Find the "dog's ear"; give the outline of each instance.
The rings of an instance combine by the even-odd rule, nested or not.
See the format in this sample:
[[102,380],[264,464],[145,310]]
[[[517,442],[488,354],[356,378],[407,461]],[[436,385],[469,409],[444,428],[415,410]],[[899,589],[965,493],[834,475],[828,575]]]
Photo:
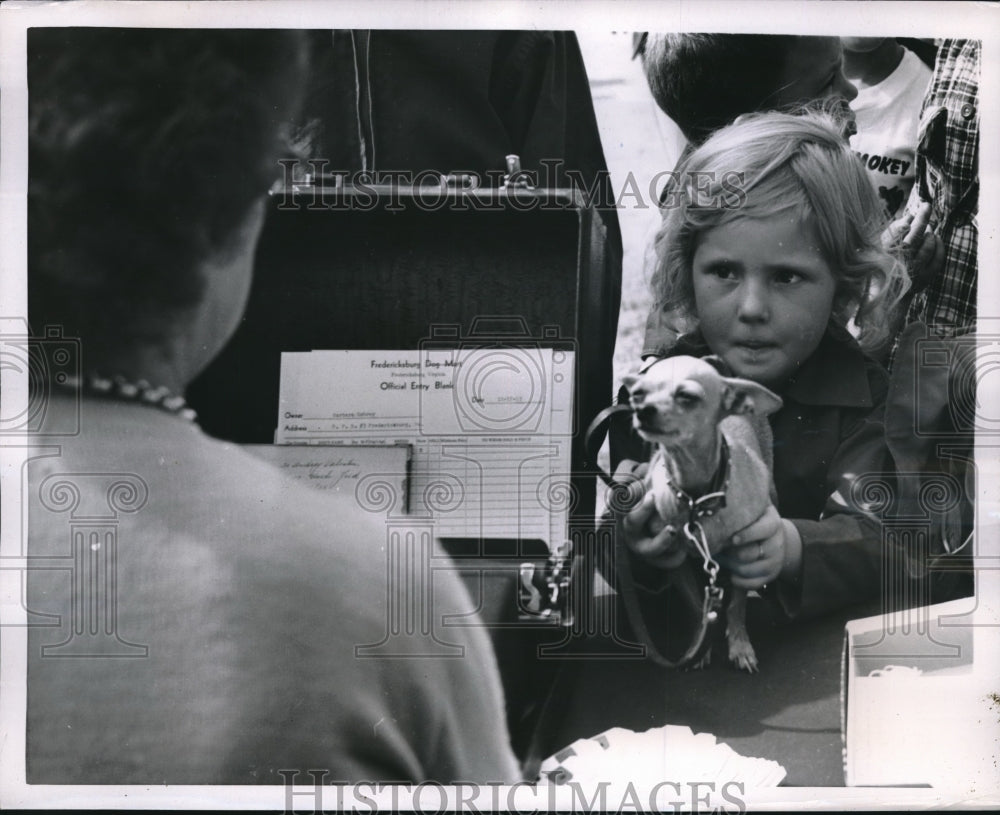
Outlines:
[[764,386],[750,380],[727,376],[724,380],[727,386],[723,399],[723,407],[727,414],[753,413],[760,416],[768,415],[780,409],[783,403],[781,398]]
[[733,377],[733,372],[729,365],[720,357],[714,354],[701,357],[702,361],[708,364],[718,372],[723,377]]
[[625,374],[622,378],[622,382],[625,388],[631,391],[631,390],[635,384],[640,378],[638,374]]

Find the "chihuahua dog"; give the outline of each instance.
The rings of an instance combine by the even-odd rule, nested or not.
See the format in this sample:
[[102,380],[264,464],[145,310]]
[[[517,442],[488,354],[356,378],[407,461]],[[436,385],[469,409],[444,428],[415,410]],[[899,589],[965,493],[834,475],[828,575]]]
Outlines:
[[[643,372],[623,379],[630,395],[634,427],[641,437],[657,446],[646,476],[646,485],[660,516],[678,539],[692,516],[692,506],[701,497],[722,491],[725,496],[696,515],[712,556],[729,544],[733,535],[757,520],[775,499],[772,477],[771,435],[766,416],[782,407],[781,399],[761,384],[721,374],[724,363],[716,357],[700,358],[681,356],[658,360]],[[757,660],[746,629],[746,591],[733,587],[726,611],[726,637],[730,662],[752,673],[757,670]],[[694,575],[686,563],[679,575],[681,587],[697,607],[702,607]],[[635,547],[639,554],[653,557],[662,552],[644,552]],[[694,546],[688,540],[685,545],[695,554]],[[708,664],[710,651],[701,664],[697,668]]]

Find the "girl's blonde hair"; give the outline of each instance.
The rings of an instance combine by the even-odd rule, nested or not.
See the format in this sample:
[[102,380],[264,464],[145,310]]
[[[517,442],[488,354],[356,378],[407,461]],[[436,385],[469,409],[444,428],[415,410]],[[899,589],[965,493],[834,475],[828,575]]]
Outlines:
[[787,211],[814,220],[825,259],[837,280],[831,319],[844,326],[853,318],[858,328],[858,341],[867,353],[878,354],[890,341],[890,317],[909,285],[907,272],[900,260],[881,243],[887,218],[880,200],[856,155],[850,150],[835,116],[818,110],[804,110],[798,114],[772,112],[749,114],[718,131],[691,154],[680,170],[678,194],[666,202],[668,210],[656,238],[656,264],[652,284],[659,306],[669,312],[680,331],[697,327],[692,278],[692,260],[700,235],[709,229],[744,218],[762,218]]

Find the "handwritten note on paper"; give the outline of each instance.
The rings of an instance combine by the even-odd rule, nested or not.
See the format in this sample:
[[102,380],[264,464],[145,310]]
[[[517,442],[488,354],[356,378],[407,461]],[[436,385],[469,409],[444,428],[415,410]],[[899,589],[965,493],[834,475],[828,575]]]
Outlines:
[[277,440],[278,444],[412,444],[411,510],[434,515],[438,537],[541,539],[552,545],[566,539],[568,519],[564,487],[569,482],[574,358],[571,352],[546,348],[471,348],[394,351],[318,351],[283,354]]
[[304,482],[316,489],[341,493],[354,494],[363,477],[370,476],[384,477],[387,483],[398,483],[399,505],[397,509],[402,512],[408,502],[408,473],[412,450],[410,445],[393,445],[372,446],[282,445],[244,445],[246,449],[254,455],[272,463],[293,478]]

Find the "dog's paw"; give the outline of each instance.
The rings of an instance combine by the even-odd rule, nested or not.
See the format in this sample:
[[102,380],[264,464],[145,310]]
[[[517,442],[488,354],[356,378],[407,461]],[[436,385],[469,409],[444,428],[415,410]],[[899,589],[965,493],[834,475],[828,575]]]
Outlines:
[[755,652],[749,640],[744,637],[738,637],[730,636],[728,639],[728,652],[729,660],[738,668],[752,674],[758,672],[758,663]]

